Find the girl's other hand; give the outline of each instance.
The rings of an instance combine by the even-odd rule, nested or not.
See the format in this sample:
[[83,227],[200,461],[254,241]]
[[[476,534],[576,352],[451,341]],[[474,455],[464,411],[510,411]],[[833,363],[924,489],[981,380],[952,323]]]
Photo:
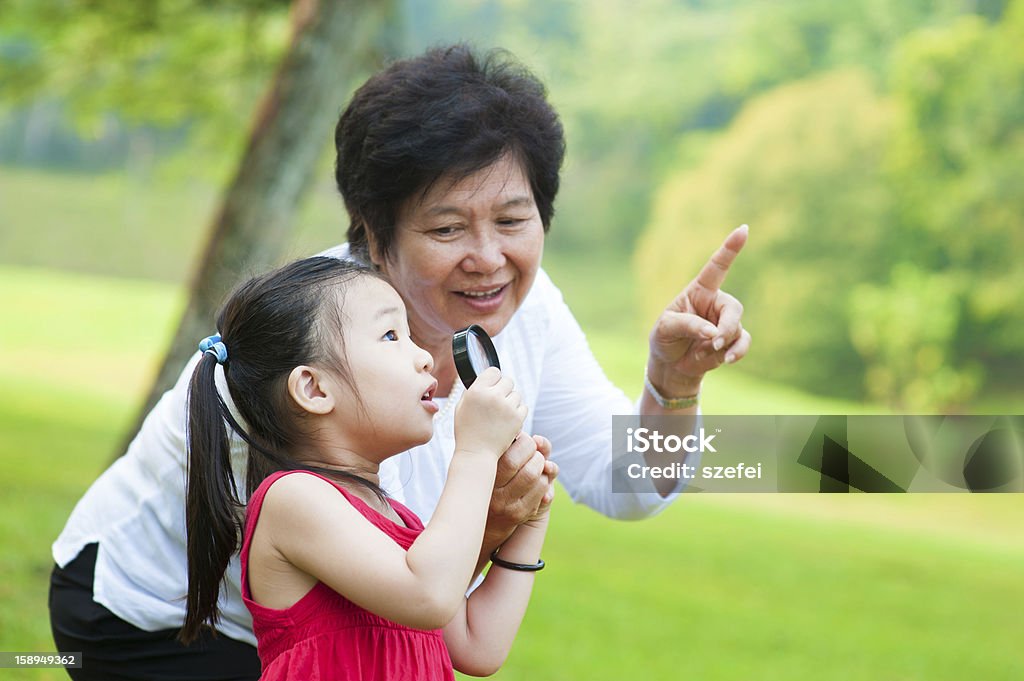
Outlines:
[[525,522],[529,525],[540,526],[547,523],[555,493],[555,482],[560,468],[555,462],[550,460],[551,442],[542,436],[535,435],[534,439],[537,445],[537,450],[544,458],[544,467],[539,481],[547,487],[537,511]]
[[490,367],[478,376],[456,407],[455,422],[456,450],[490,454],[496,459],[502,455],[520,431],[527,413],[527,408],[510,378],[504,377],[497,368]]

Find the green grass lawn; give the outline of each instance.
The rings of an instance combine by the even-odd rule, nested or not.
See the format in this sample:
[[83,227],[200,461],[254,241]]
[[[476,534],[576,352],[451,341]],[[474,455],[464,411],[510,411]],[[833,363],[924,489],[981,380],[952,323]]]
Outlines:
[[[1019,609],[1024,597],[1024,498],[1019,495],[759,495],[684,496],[659,517],[639,523],[614,522],[571,503],[562,489],[544,555],[550,567],[539,575],[533,603],[502,679],[621,679],[625,678],[907,680],[1024,679]],[[105,466],[157,361],[181,303],[176,286],[6,267],[0,273],[7,313],[0,325],[0,447],[6,480],[0,497],[0,651],[51,651],[46,608],[49,547],[77,499]],[[852,409],[857,405],[818,402],[814,397],[724,373],[708,383],[706,401],[756,414]],[[642,367],[642,347],[617,330],[589,331],[596,352],[627,389],[638,390],[634,367]],[[60,679],[60,670],[3,670],[2,679]]]

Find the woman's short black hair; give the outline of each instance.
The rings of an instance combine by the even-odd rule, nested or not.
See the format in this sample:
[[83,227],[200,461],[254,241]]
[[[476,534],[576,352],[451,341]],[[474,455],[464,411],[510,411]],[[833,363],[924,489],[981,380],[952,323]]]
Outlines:
[[464,43],[430,50],[420,56],[395,62],[359,87],[339,120],[335,131],[336,161],[335,178],[351,220],[347,236],[352,253],[367,258],[367,232],[371,232],[381,255],[390,253],[398,211],[412,196],[425,193],[441,178],[457,181],[490,165],[507,153],[518,159],[529,183],[545,230],[550,227],[565,148],[564,132],[557,114],[547,100],[545,86],[507,51],[495,49],[480,57]]

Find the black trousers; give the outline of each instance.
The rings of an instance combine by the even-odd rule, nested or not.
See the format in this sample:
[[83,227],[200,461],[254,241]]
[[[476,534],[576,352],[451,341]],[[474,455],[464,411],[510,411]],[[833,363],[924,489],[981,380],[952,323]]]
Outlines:
[[176,681],[180,680],[255,681],[260,676],[261,668],[255,647],[206,629],[193,644],[185,646],[176,640],[178,629],[149,632],[133,626],[93,600],[94,571],[98,545],[90,544],[64,569],[55,566],[51,576],[49,607],[52,631],[59,652],[82,652],[82,669],[68,669],[71,678],[76,681]]

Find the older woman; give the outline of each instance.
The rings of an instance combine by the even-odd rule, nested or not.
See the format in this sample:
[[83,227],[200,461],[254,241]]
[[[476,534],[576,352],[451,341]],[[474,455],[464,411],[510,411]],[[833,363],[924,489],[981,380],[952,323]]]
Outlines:
[[[636,518],[654,514],[672,500],[673,485],[642,482],[629,492],[612,493],[611,420],[612,414],[694,414],[704,373],[743,357],[751,340],[740,324],[741,305],[718,288],[747,233],[735,230],[692,283],[666,308],[651,333],[644,393],[636,405],[606,379],[557,288],[540,267],[545,235],[551,224],[564,150],[563,130],[538,80],[503,52],[479,57],[460,45],[397,63],[371,78],[357,92],[336,126],[337,182],[350,218],[348,242],[330,252],[374,266],[385,274],[406,301],[413,340],[433,354],[439,409],[432,441],[381,466],[381,486],[427,521],[439,496],[453,450],[453,408],[462,394],[451,352],[452,332],[476,322],[494,336],[505,374],[512,377],[531,409],[524,430],[535,437],[519,437],[502,459],[481,554],[486,557],[540,504],[548,478],[557,474],[572,498],[615,518]],[[193,361],[148,417],[126,454],[101,476],[80,501],[53,548],[56,563],[51,588],[51,616],[58,649],[84,652],[85,665],[76,678],[254,679],[260,674],[249,617],[240,597],[237,559],[229,570],[218,637],[209,636],[186,649],[174,640],[183,619],[186,582],[183,511],[185,399]]]

